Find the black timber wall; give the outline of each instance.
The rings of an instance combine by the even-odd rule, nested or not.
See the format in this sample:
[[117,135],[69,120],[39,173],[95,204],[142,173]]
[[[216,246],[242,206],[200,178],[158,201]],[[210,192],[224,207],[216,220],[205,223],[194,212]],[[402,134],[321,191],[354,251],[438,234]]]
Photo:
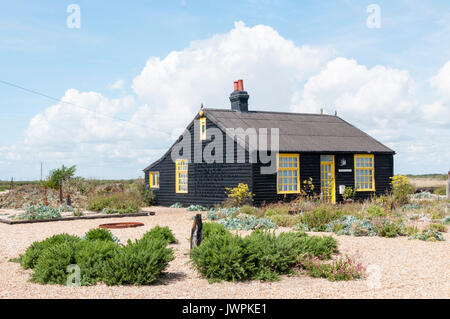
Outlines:
[[[351,186],[353,189],[355,185],[354,170],[354,153],[341,153],[337,154],[325,153],[318,154],[314,153],[298,153],[300,156],[300,181],[303,182],[311,177],[313,179],[314,191],[316,194],[320,194],[320,155],[335,155],[335,177],[336,199],[338,202],[343,200],[342,195],[339,194],[339,185]],[[252,164],[253,168],[253,185],[252,189],[255,194],[254,201],[257,206],[266,203],[281,201],[288,201],[296,197],[296,194],[277,194],[276,185],[276,173],[263,175],[260,170],[262,165],[260,163]],[[390,179],[393,175],[393,154],[374,154],[375,164],[375,173],[374,171],[376,195],[382,195],[390,190]],[[375,192],[356,192],[355,200],[362,200],[373,196]],[[341,165],[343,159],[346,165]],[[339,170],[345,170],[340,172]]]
[[[177,202],[187,206],[193,204],[199,204],[205,206],[212,206],[225,200],[226,196],[225,187],[234,187],[241,183],[245,183],[249,185],[251,192],[252,180],[252,167],[248,159],[248,152],[242,149],[236,142],[232,142],[234,149],[234,163],[226,163],[226,144],[231,142],[223,137],[223,158],[222,163],[213,163],[209,164],[204,161],[201,163],[193,163],[194,159],[194,138],[200,139],[198,134],[194,135],[194,131],[196,127],[192,124],[188,128],[192,138],[191,143],[191,161],[188,165],[188,193],[184,194],[180,193],[176,193],[175,163],[172,161],[170,152],[157,164],[148,171],[145,171],[145,181],[147,186],[149,185],[148,174],[149,171],[158,171],[160,174],[160,185],[159,189],[153,189],[158,205],[169,206]],[[245,153],[245,163],[237,163],[238,148]],[[207,119],[207,129],[218,128],[214,123]],[[207,144],[212,140],[201,141],[202,152]]]

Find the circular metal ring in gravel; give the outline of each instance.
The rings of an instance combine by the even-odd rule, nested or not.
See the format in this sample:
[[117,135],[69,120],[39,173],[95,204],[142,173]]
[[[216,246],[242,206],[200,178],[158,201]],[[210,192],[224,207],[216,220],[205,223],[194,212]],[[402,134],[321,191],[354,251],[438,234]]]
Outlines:
[[143,223],[135,222],[122,222],[120,223],[113,223],[103,224],[99,226],[101,228],[114,229],[131,228],[144,226],[144,224]]

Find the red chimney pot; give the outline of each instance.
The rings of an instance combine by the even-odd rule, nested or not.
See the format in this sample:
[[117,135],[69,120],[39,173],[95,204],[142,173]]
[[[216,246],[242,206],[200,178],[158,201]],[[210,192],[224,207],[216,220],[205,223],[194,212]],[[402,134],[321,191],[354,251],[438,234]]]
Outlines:
[[234,81],[234,91],[237,91],[238,89],[238,81]]
[[244,89],[243,84],[243,80],[241,79],[242,80],[238,80],[238,89],[239,91],[243,91]]

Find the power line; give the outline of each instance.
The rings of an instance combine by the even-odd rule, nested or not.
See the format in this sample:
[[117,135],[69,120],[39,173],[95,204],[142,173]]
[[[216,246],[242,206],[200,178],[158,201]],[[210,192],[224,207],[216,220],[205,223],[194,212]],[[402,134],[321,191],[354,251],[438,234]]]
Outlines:
[[142,125],[116,116],[112,116],[84,107],[71,102],[64,101],[61,99],[56,98],[51,96],[44,93],[39,92],[35,90],[29,89],[24,87],[7,81],[1,80],[0,79],[0,83],[4,84],[8,86],[12,87],[46,98],[57,102],[62,103],[68,104],[85,110],[102,116],[110,118],[114,120],[120,121],[142,127],[143,128],[148,129],[148,127]]

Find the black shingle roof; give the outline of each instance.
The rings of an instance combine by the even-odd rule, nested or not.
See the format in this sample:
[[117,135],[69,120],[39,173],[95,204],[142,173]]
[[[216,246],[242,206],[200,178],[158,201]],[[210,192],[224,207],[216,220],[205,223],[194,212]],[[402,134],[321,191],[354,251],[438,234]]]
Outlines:
[[245,130],[249,128],[268,128],[270,133],[270,128],[279,128],[279,143],[280,151],[295,152],[350,152],[373,153],[395,153],[394,151],[376,140],[357,128],[336,116],[327,115],[273,112],[258,111],[238,112],[232,110],[214,109],[204,109],[206,116],[215,123],[224,131],[228,128],[241,128]]

